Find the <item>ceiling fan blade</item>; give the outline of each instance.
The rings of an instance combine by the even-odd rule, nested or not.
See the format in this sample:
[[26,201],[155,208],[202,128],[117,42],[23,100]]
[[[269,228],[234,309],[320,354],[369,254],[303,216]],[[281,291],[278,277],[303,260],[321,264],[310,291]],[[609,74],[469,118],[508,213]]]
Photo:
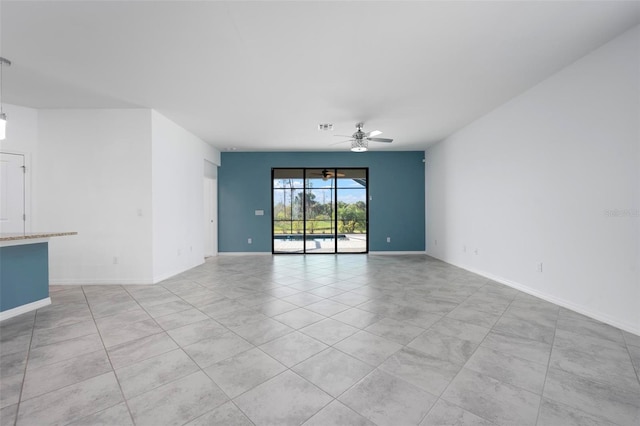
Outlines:
[[384,133],[378,130],[375,130],[367,133],[365,133],[365,137],[367,137],[368,138],[377,136]]
[[393,139],[381,138],[367,138],[369,141],[378,142],[390,143],[393,142]]
[[342,141],[334,143],[329,144],[329,146],[340,144],[344,143],[351,142],[351,140],[345,140],[347,141]]
[[340,137],[353,138],[353,135],[331,135],[335,137]]

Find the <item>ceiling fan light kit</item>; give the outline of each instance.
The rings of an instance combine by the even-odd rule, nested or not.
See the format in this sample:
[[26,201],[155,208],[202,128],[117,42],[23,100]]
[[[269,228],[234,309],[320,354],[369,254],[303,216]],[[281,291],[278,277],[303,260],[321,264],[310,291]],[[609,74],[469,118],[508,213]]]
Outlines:
[[[363,132],[364,123],[361,122],[356,124],[356,132],[351,135],[349,140],[343,142],[351,142],[351,146],[350,150],[353,152],[364,152],[368,150],[368,145],[370,141],[375,142],[391,143],[394,139],[372,137],[380,134],[383,132],[376,130],[367,133]],[[333,135],[340,137],[350,137],[343,135]]]
[[367,140],[363,139],[353,139],[351,142],[351,151],[354,152],[364,152],[368,150],[368,144]]

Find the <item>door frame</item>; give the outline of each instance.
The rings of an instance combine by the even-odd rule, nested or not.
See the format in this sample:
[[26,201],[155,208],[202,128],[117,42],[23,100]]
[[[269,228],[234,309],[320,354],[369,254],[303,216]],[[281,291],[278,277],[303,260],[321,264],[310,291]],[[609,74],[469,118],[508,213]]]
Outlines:
[[[271,167],[271,250],[272,254],[304,254],[302,255],[310,254],[314,255],[329,254],[368,254],[369,252],[369,183],[369,167],[337,167]],[[302,170],[303,175],[302,196],[303,206],[302,204],[303,224],[302,230],[303,240],[302,251],[291,252],[275,251],[275,235],[274,188],[274,170]],[[333,203],[335,208],[333,222],[334,220],[334,249],[332,253],[322,252],[307,252],[306,245],[307,226],[306,221],[307,210],[306,207],[306,189],[307,170],[328,169],[334,172],[334,198]],[[365,251],[359,252],[342,252],[338,251],[338,191],[339,193],[337,171],[342,170],[364,170],[366,183],[365,192],[365,232],[366,238],[365,247]]]

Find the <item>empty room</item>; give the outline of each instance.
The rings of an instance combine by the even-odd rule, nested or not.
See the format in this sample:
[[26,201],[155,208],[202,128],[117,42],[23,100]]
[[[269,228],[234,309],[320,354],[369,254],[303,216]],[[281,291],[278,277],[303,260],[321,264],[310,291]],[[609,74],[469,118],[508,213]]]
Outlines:
[[1,0],[0,5],[0,426],[83,425],[214,425],[397,426],[458,425],[551,426],[640,424],[640,1],[39,1]]

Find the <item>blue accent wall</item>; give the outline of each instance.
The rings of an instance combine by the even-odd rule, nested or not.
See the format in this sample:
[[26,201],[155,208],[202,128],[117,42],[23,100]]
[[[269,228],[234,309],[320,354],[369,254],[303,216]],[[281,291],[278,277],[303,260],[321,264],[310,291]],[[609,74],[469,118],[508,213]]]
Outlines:
[[14,246],[0,247],[0,311],[4,311],[44,299],[49,297],[48,247],[47,242]]
[[[219,252],[271,252],[271,168],[299,167],[329,168],[336,167],[369,167],[369,251],[425,251],[425,202],[424,151],[398,152],[379,152],[362,153],[342,152],[225,152],[221,154],[221,165],[218,171],[218,220]],[[255,210],[264,210],[264,216],[255,216]],[[386,242],[387,236],[391,237],[391,243]],[[248,244],[248,238],[252,238],[253,244]]]

